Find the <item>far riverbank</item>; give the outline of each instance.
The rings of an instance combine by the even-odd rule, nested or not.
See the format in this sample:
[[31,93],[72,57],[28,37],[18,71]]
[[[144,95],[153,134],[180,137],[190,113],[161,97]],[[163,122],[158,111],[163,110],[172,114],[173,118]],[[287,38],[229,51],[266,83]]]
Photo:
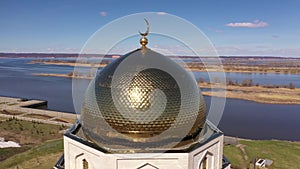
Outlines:
[[[203,89],[211,89],[207,91],[202,91],[202,95],[206,96],[223,97],[235,99],[247,100],[256,102],[260,103],[275,104],[300,104],[300,88],[292,88],[294,89],[280,87],[276,88],[269,88],[261,86],[250,86],[232,85],[228,85],[224,86],[224,85],[211,84],[204,82],[200,82],[202,83],[198,83],[198,86]],[[92,79],[94,77],[80,76],[74,76],[72,73],[68,74],[51,74],[40,73],[33,75],[40,76],[48,76],[68,78],[88,79]],[[212,89],[222,89],[220,90],[210,90]]]
[[[219,66],[221,65],[208,64],[204,65],[203,63],[199,62],[188,62],[183,65],[184,66],[194,72],[217,72],[221,70],[227,73],[233,72],[236,73],[260,73],[265,74],[269,73],[284,74],[300,74],[300,67],[297,65],[300,64],[300,63],[297,59],[296,63],[279,63],[273,64],[275,63],[263,64],[250,64],[250,62],[246,64],[239,64],[239,62],[235,63],[228,62],[222,63],[222,67]],[[65,66],[69,66],[76,67],[74,66],[87,67],[98,67],[102,68],[109,64],[109,60],[104,63],[93,63],[78,61],[77,63],[76,60],[33,60],[28,63],[29,64],[37,64],[52,65]]]

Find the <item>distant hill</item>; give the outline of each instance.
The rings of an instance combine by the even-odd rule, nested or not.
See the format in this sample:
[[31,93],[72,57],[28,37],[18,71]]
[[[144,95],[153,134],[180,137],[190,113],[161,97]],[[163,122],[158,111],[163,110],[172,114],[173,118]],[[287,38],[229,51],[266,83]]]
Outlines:
[[[0,53],[0,58],[74,58],[79,56],[79,54],[75,53]],[[91,57],[102,56],[104,55],[98,54],[86,54],[85,53],[86,57]],[[113,55],[108,55],[105,57],[110,57]]]
[[[77,53],[0,53],[0,58],[73,58],[78,57],[79,54]],[[286,58],[293,59],[300,59],[300,57],[293,57],[275,56],[220,56],[220,58],[225,59],[247,59],[245,60],[252,59],[288,59]],[[193,59],[196,57],[194,56],[169,56],[172,57],[176,57],[188,59]],[[85,54],[85,57],[92,57],[103,56],[103,54]],[[111,54],[109,55],[105,55],[106,58],[110,58],[115,55],[120,55],[118,54]],[[210,57],[209,56],[205,58],[210,58]],[[211,57],[211,58],[215,58],[216,57]]]
[[76,57],[79,55],[77,54],[60,54],[44,53],[0,53],[0,58],[33,58],[31,57],[38,58],[50,57],[52,58],[71,57]]

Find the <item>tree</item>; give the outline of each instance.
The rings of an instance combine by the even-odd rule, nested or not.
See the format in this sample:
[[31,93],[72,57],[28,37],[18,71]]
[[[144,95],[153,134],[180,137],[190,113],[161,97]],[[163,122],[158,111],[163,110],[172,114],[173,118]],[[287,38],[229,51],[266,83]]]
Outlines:
[[234,82],[230,79],[232,78],[227,78],[227,84],[230,85],[234,85]]
[[214,83],[221,83],[221,81],[218,77],[214,77],[213,80]]
[[295,89],[295,84],[293,83],[289,83],[289,88],[291,89]]
[[251,79],[244,79],[242,82],[242,86],[253,86],[253,80]]
[[201,83],[205,82],[204,81],[204,78],[200,77],[199,79],[198,77],[198,82]]

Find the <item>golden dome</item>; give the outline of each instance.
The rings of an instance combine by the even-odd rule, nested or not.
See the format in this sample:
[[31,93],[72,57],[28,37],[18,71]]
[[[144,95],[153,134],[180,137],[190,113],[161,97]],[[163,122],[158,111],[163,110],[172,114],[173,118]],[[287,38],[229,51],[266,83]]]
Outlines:
[[108,65],[100,72],[96,76],[91,82],[86,92],[81,113],[81,123],[84,134],[88,139],[107,151],[120,153],[127,152],[147,152],[157,150],[186,149],[198,141],[202,129],[205,122],[206,113],[204,100],[194,79],[185,69],[173,61],[171,59],[149,49],[146,46],[148,42],[147,36],[150,28],[148,21],[145,19],[147,26],[147,31],[141,34],[140,43],[142,47],[119,58],[112,63]]
[[[102,71],[98,73],[87,89],[81,113],[81,123],[86,137],[91,141],[110,152],[126,152],[132,150],[136,152],[142,152],[151,149],[168,149],[174,147],[179,147],[188,145],[196,142],[204,125],[206,113],[204,100],[195,81],[185,69],[167,57],[162,55],[147,48],[142,47],[121,57],[105,67]],[[163,65],[166,69],[171,69],[176,73],[172,74],[164,70],[152,65],[157,63]],[[179,81],[185,82],[186,92],[181,91]],[[114,92],[119,94],[114,98]],[[151,63],[155,59],[155,63]],[[194,108],[196,104],[198,107]]]

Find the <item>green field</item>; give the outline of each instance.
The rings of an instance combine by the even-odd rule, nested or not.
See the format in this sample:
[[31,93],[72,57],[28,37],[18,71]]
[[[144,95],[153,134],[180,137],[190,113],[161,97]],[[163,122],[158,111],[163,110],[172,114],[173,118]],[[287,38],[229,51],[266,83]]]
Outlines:
[[62,134],[58,132],[60,131],[67,128],[64,126],[60,126],[56,125],[46,124],[35,122],[18,120],[13,118],[8,119],[3,121],[0,121],[0,136],[5,138],[6,140],[10,141],[14,141],[19,143],[22,145],[34,145],[39,144],[48,140],[54,139],[61,138]]
[[[3,118],[0,121],[0,136],[4,138],[7,141],[13,141],[18,143],[22,146],[18,148],[4,148],[0,149],[0,169],[8,168],[8,164],[14,164],[21,163],[24,156],[20,156],[21,154],[30,152],[30,155],[27,154],[25,160],[29,159],[35,156],[31,154],[38,154],[43,152],[39,152],[39,149],[35,146],[45,146],[43,150],[48,147],[53,148],[54,153],[59,151],[61,155],[62,149],[61,140],[63,135],[61,131],[67,128],[63,126],[61,126],[41,123],[26,121],[19,120],[12,118],[7,119]],[[56,140],[60,138],[60,144],[55,144],[51,142],[48,143],[47,141],[52,140]],[[48,163],[47,159],[45,163]],[[43,151],[48,153],[48,151]],[[13,163],[11,162],[13,158]]]
[[58,139],[60,140],[56,140],[46,141],[46,142],[34,147],[27,151],[12,156],[4,161],[0,162],[0,168],[7,169],[16,169],[17,167],[20,169],[48,169],[52,168],[62,154],[63,152],[63,143],[62,139]]
[[[250,140],[240,140],[239,145],[235,146],[234,145],[224,146],[224,154],[229,160],[234,168],[243,168],[248,167],[250,161],[255,158],[267,158],[273,160],[276,169],[300,169],[300,143],[298,142],[281,141],[273,140],[252,141]],[[245,148],[239,148],[240,146]]]
[[[61,130],[65,129],[65,127],[61,126],[24,121],[13,119],[1,119],[4,121],[0,121],[0,133],[6,140],[15,141],[21,144],[22,147],[18,148],[6,148],[0,149],[0,169],[29,169],[33,168],[38,169],[48,169],[52,168],[62,154],[63,152],[63,146]],[[300,142],[294,142],[270,140],[261,141],[239,140],[239,145],[234,145],[224,146],[224,154],[229,160],[234,168],[243,168],[248,167],[250,161],[254,158],[267,158],[274,161],[276,169],[300,169]]]

